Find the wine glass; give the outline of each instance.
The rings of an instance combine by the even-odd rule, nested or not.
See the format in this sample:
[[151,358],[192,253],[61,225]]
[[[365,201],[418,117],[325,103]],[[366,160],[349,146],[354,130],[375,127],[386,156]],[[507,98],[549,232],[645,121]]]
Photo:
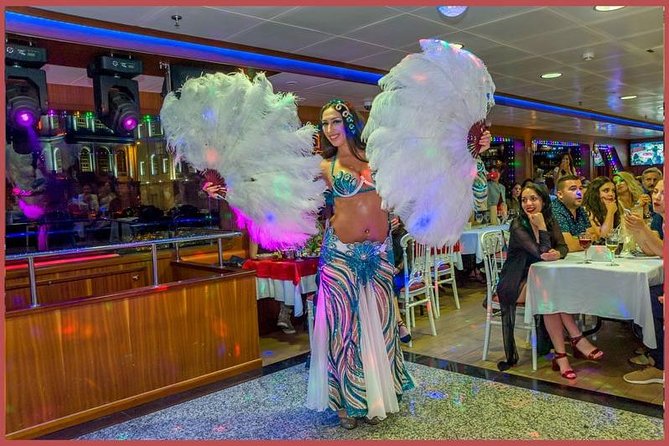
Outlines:
[[583,263],[587,264],[592,263],[588,257],[588,250],[592,243],[592,237],[589,232],[583,232],[579,234],[578,239],[580,245],[584,250],[584,261]]
[[618,248],[619,240],[619,236],[616,232],[611,232],[606,238],[606,246],[609,251],[611,255],[611,261],[610,266],[616,266],[620,265],[615,262],[615,253]]

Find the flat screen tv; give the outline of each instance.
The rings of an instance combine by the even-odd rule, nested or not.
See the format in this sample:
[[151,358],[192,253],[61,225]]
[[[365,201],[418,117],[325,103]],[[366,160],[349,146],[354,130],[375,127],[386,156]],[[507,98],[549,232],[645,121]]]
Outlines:
[[648,141],[644,142],[634,142],[630,144],[630,164],[634,166],[645,165],[659,165],[664,163],[664,148],[663,141]]

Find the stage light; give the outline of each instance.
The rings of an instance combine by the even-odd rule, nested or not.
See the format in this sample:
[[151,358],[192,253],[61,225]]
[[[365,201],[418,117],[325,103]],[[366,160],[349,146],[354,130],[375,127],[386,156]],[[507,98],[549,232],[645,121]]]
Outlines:
[[142,73],[142,61],[115,57],[101,56],[88,66],[88,76],[93,78],[94,95],[97,118],[101,121],[115,133],[122,135],[128,135],[136,129],[140,121],[139,108],[139,93],[137,81],[130,79]]
[[26,130],[36,125],[42,113],[46,112],[47,106],[47,98],[46,75],[44,71],[39,68],[46,63],[46,50],[39,48],[31,47],[9,43],[6,48],[6,54],[5,59],[7,64],[5,72],[6,102],[7,122],[10,132],[14,130]]
[[109,101],[109,112],[106,118],[106,124],[113,130],[121,132],[130,133],[137,127],[139,120],[138,106],[130,95],[126,92],[117,88],[111,88],[108,93]]

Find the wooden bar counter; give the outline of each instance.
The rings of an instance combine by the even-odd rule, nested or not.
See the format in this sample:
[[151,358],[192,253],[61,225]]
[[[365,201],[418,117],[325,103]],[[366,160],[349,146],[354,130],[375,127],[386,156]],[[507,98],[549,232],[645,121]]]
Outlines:
[[[115,257],[82,264],[76,263],[38,268],[37,280],[41,305],[34,308],[16,308],[20,302],[6,312],[6,439],[33,438],[175,393],[261,367],[254,272],[212,266],[208,268],[198,265],[195,269],[190,265],[165,258],[161,265],[161,278],[170,277],[174,280],[157,286],[147,286],[144,280],[139,287],[93,296],[87,284],[107,280],[112,289],[122,283],[108,279],[104,271],[122,271],[119,265],[128,265],[131,283],[134,274],[143,274],[142,253],[128,255],[125,262]],[[19,286],[28,272],[9,269],[7,287]],[[71,279],[56,283],[48,275],[60,274]],[[67,298],[65,290],[68,283],[78,283]]]

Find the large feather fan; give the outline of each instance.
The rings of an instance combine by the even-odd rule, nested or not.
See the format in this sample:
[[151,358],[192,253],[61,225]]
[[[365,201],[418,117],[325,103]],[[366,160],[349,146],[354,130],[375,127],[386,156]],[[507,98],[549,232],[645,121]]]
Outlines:
[[215,169],[223,177],[228,190],[226,198],[236,215],[239,225],[247,228],[252,239],[265,248],[284,249],[302,246],[309,237],[317,233],[317,213],[323,202],[324,181],[320,179],[319,158],[312,154],[313,140],[316,130],[312,125],[301,126],[298,118],[295,97],[291,94],[275,94],[271,84],[261,72],[252,81],[242,72],[230,74],[216,73],[189,80],[182,87],[179,98],[175,93],[168,94],[161,110],[161,119],[169,147],[176,151],[177,159],[184,158],[198,170]]
[[476,161],[467,148],[467,136],[472,125],[484,119],[493,102],[494,84],[483,62],[470,52],[455,48],[440,40],[420,40],[422,53],[408,55],[379,81],[382,92],[374,99],[368,121],[362,135],[367,142],[366,151],[371,169],[376,172],[376,187],[385,208],[393,210],[405,223],[407,229],[419,242],[434,246],[456,243],[470,215],[474,202],[472,184],[477,175]]

